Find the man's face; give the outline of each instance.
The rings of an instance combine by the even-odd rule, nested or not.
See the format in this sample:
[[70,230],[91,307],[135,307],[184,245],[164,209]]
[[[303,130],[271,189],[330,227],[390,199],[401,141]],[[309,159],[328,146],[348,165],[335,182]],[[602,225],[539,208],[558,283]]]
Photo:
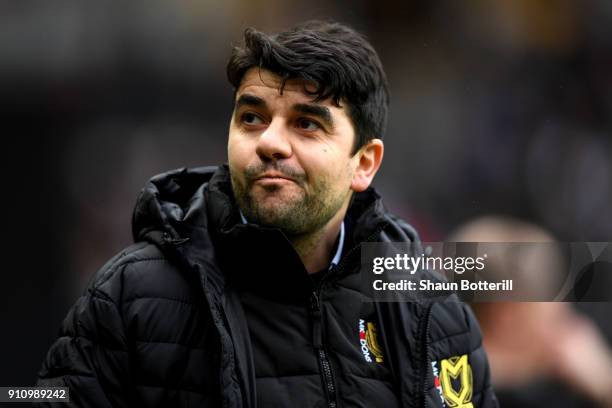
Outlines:
[[354,128],[345,108],[335,106],[331,100],[313,102],[313,97],[304,92],[305,81],[297,80],[288,80],[281,95],[279,91],[281,78],[269,71],[252,68],[245,75],[236,93],[235,107],[229,129],[228,156],[233,190],[241,210],[249,221],[260,225],[279,228],[289,235],[301,235],[313,232],[324,226],[341,210],[345,210],[350,199],[353,176],[359,159],[351,154],[355,138]]

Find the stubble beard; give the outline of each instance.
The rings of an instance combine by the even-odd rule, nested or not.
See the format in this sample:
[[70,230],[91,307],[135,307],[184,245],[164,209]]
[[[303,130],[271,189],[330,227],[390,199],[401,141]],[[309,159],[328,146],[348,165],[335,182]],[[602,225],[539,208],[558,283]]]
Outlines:
[[283,167],[279,170],[295,179],[295,185],[267,186],[255,185],[255,178],[264,171],[261,166],[254,166],[246,169],[242,179],[230,172],[233,191],[239,207],[249,222],[265,227],[277,228],[284,232],[288,237],[299,237],[313,234],[322,229],[342,207],[345,197],[332,189],[332,183],[327,178],[320,178],[314,182],[309,192],[306,188],[306,177]]

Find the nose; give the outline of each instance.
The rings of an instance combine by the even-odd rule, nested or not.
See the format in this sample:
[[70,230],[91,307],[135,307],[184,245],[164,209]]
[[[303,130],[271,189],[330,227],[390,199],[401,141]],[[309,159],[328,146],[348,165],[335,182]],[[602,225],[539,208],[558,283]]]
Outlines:
[[292,154],[292,147],[289,140],[289,136],[282,120],[279,119],[273,120],[267,128],[260,135],[257,143],[256,152],[260,157],[264,161],[283,159],[290,157]]

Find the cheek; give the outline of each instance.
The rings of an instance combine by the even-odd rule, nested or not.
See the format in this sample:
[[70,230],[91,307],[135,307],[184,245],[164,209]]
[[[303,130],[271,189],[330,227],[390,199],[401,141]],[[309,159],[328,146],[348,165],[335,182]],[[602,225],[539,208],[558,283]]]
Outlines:
[[302,161],[303,168],[315,182],[319,179],[324,179],[333,188],[344,189],[349,187],[352,176],[352,169],[350,160],[343,154],[338,153],[327,147],[317,150],[315,154],[310,155]]
[[328,178],[331,170],[334,166],[334,156],[330,153],[330,149],[325,146],[315,146],[299,143],[294,143],[293,147],[294,159],[304,172],[308,175],[309,179],[315,181],[319,178],[323,177]]
[[244,142],[239,135],[232,134],[230,131],[228,142],[228,161],[231,167],[235,169],[243,169],[248,163],[248,159],[249,159],[247,143]]

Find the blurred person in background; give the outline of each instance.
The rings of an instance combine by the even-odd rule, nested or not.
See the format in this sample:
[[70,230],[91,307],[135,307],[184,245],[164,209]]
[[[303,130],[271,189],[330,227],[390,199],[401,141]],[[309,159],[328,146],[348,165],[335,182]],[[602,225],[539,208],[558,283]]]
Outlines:
[[[596,325],[587,317],[577,312],[570,302],[489,302],[472,304],[482,328],[484,345],[490,359],[492,380],[497,392],[501,407],[523,407],[540,406],[544,403],[559,407],[612,407],[612,351]],[[514,218],[499,216],[485,216],[465,223],[449,236],[449,240],[458,242],[533,243],[554,243],[554,237],[542,228]],[[516,274],[528,274],[526,280],[530,282],[529,293],[524,293],[525,299],[540,296],[547,287],[554,287],[558,280],[558,273],[562,263],[560,252],[545,251],[540,247],[529,260],[517,260],[502,256],[488,257],[487,266],[495,275],[507,278]]]
[[[76,406],[374,407],[436,406],[497,407],[477,322],[467,306],[459,302],[371,303],[361,289],[359,246],[365,241],[418,243],[419,238],[412,227],[386,210],[380,197],[370,185],[382,162],[388,100],[386,77],[376,51],[363,36],[343,24],[312,21],[271,36],[250,28],[245,33],[244,46],[235,47],[226,70],[235,92],[228,142],[229,166],[175,170],[153,178],[140,195],[133,217],[134,245],[120,252],[102,267],[65,318],[59,338],[50,348],[39,375],[39,386],[67,386]],[[436,369],[438,363],[450,370],[442,387]]]

